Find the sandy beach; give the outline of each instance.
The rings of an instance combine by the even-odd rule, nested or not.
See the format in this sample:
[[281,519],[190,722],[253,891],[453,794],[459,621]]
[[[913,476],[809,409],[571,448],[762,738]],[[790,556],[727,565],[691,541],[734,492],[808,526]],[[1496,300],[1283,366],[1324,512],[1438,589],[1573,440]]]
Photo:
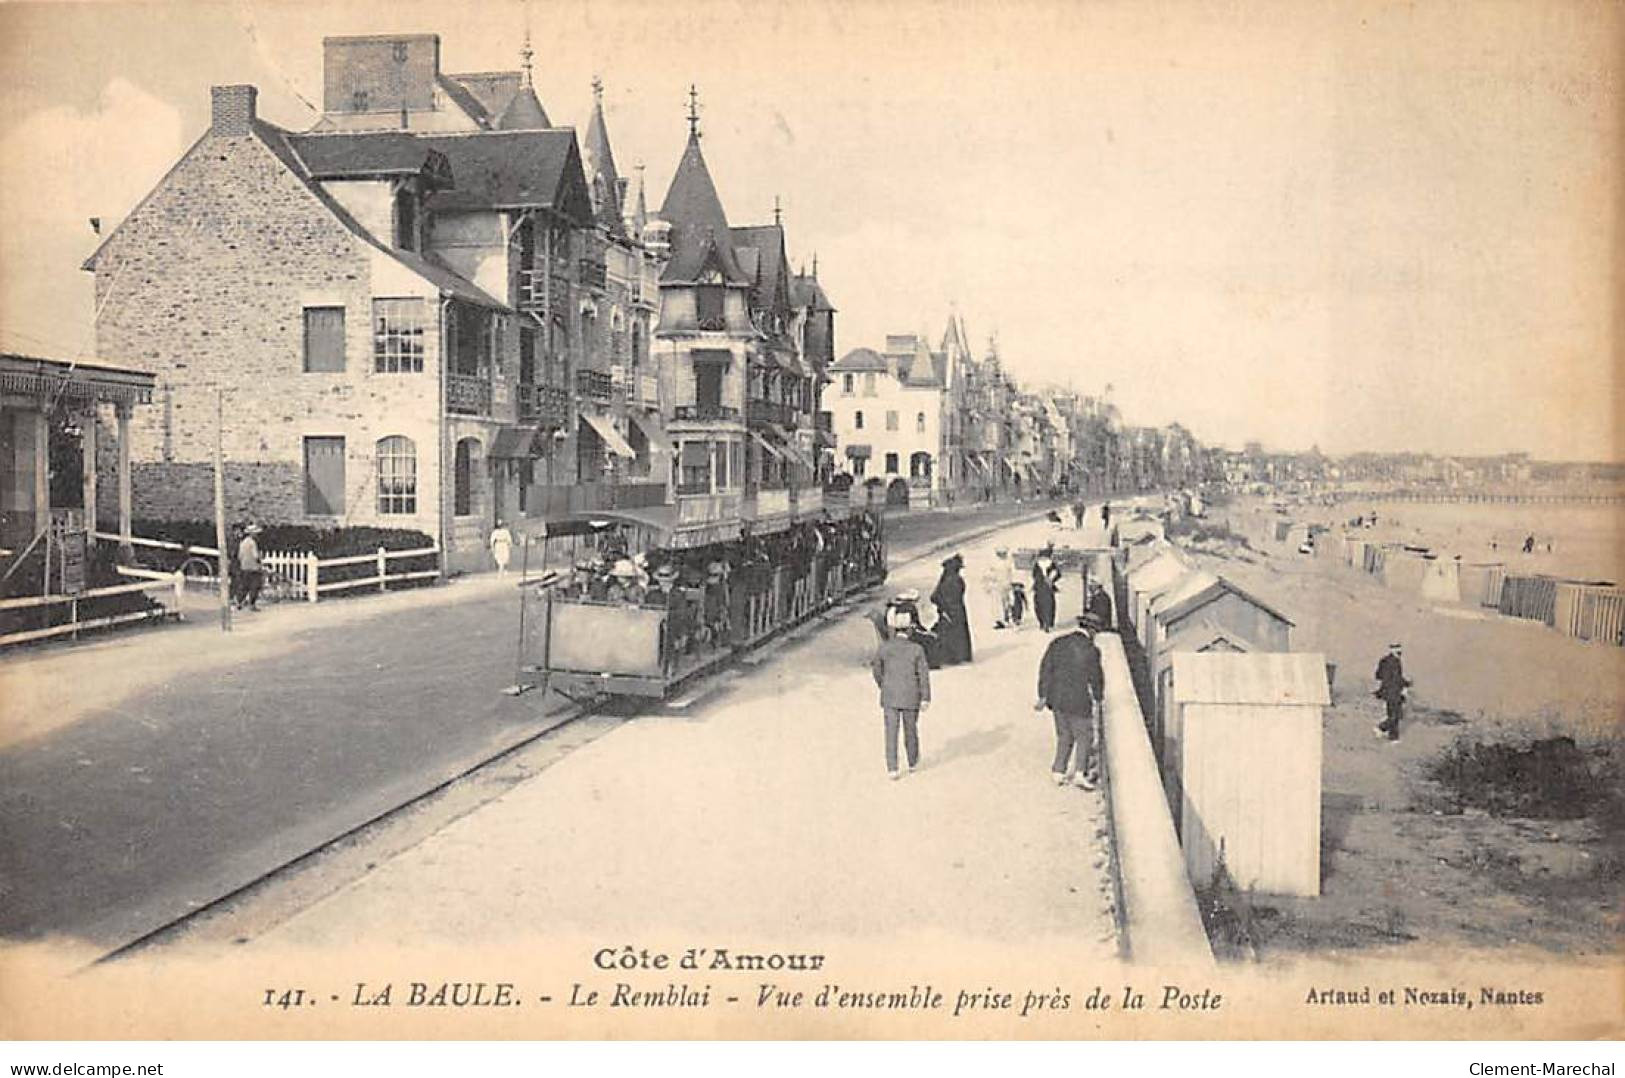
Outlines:
[[[1261,900],[1253,920],[1258,952],[1263,958],[1319,949],[1520,946],[1565,954],[1616,952],[1621,930],[1618,889],[1625,848],[1617,816],[1618,800],[1558,819],[1497,815],[1458,800],[1432,776],[1443,757],[1477,743],[1527,746],[1539,738],[1570,737],[1593,775],[1618,777],[1620,716],[1625,712],[1625,649],[1572,640],[1540,625],[1465,606],[1443,606],[1385,587],[1378,579],[1328,559],[1302,555],[1286,543],[1264,542],[1196,555],[1200,564],[1231,579],[1293,619],[1292,651],[1320,651],[1337,667],[1332,706],[1324,715],[1323,896],[1316,900]],[[1406,675],[1414,682],[1403,738],[1394,744],[1373,735],[1383,707],[1372,695],[1375,664],[1391,640],[1404,642]],[[1475,507],[1403,505],[1386,524],[1446,550],[1445,537],[1477,541],[1487,525]],[[1555,541],[1562,557],[1600,548],[1600,536],[1614,527],[1593,510],[1546,515],[1567,525]],[[1213,517],[1249,511],[1233,505]]]

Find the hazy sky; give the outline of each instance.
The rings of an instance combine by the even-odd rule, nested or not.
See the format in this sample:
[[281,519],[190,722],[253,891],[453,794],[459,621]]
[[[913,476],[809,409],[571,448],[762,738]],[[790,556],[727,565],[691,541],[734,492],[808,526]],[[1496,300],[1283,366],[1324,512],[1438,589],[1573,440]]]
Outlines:
[[[955,302],[980,352],[992,330],[1016,376],[1099,392],[1106,384],[1131,423],[1183,422],[1206,442],[1236,445],[1253,437],[1275,447],[1489,452],[1523,448],[1545,457],[1619,458],[1621,206],[1619,183],[1625,7],[1607,2],[1239,3],[629,3],[538,0],[530,6],[538,90],[554,123],[585,127],[592,75],[601,75],[618,165],[646,162],[650,205],[657,208],[683,145],[686,86],[700,85],[705,152],[733,223],[765,223],[780,196],[795,263],[819,255],[821,277],[838,308],[837,349],[878,344],[886,332],[941,331]],[[147,4],[0,4],[0,345],[68,358],[91,355],[89,276],[77,268],[95,244],[86,218],[117,222],[207,126],[210,84],[254,82],[267,119],[300,130],[317,118],[323,35],[435,31],[449,72],[516,68],[525,4],[179,3]]]

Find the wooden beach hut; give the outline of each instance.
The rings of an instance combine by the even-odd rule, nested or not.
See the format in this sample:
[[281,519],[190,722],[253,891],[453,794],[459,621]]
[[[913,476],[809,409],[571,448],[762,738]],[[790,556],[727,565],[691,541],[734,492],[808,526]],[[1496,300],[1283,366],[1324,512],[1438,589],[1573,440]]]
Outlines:
[[1126,573],[1123,612],[1130,620],[1132,626],[1137,632],[1142,620],[1140,609],[1143,596],[1149,591],[1162,590],[1190,570],[1190,564],[1176,548],[1171,547]]
[[1172,772],[1176,814],[1190,880],[1199,887],[1210,883],[1221,860],[1236,887],[1265,893],[1305,897],[1319,895],[1322,714],[1329,701],[1324,655],[1317,653],[1267,653],[1175,652],[1172,662],[1171,705],[1165,746]]
[[1211,619],[1200,617],[1185,622],[1167,638],[1154,664],[1150,666],[1153,689],[1153,708],[1152,727],[1153,747],[1167,774],[1168,766],[1165,750],[1165,734],[1171,702],[1170,689],[1173,677],[1172,671],[1173,657],[1180,653],[1247,653],[1265,650],[1246,636]]
[[1505,569],[1502,563],[1464,563],[1459,564],[1458,577],[1460,600],[1464,603],[1498,609]]
[[1562,580],[1555,587],[1553,624],[1558,631],[1574,638],[1619,646],[1625,643],[1625,590],[1607,582],[1587,583]]

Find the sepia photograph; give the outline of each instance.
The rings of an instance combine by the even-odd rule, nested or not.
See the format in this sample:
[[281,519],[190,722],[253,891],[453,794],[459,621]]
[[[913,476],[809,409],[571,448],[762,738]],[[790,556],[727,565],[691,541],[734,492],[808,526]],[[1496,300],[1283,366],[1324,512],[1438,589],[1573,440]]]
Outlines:
[[692,0],[41,1],[0,3],[0,869],[0,1038],[23,1064],[31,1041],[1268,1040],[1557,1042],[1534,1073],[1613,1074],[1625,1004],[1625,455],[1619,439],[1625,259],[1625,6],[1615,0]]

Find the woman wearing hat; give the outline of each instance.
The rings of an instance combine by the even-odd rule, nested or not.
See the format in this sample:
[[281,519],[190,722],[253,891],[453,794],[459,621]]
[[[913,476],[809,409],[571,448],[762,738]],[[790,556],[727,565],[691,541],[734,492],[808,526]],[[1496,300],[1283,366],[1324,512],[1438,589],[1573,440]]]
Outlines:
[[1061,574],[1052,557],[1053,548],[1047,544],[1034,561],[1032,572],[1032,595],[1034,611],[1040,626],[1046,633],[1054,628],[1056,602],[1055,597],[1056,587]]
[[963,563],[962,557],[957,553],[942,562],[943,571],[929,599],[938,612],[938,620],[934,628],[939,641],[939,656],[944,666],[972,661],[972,643],[964,601],[965,585],[960,573]]

